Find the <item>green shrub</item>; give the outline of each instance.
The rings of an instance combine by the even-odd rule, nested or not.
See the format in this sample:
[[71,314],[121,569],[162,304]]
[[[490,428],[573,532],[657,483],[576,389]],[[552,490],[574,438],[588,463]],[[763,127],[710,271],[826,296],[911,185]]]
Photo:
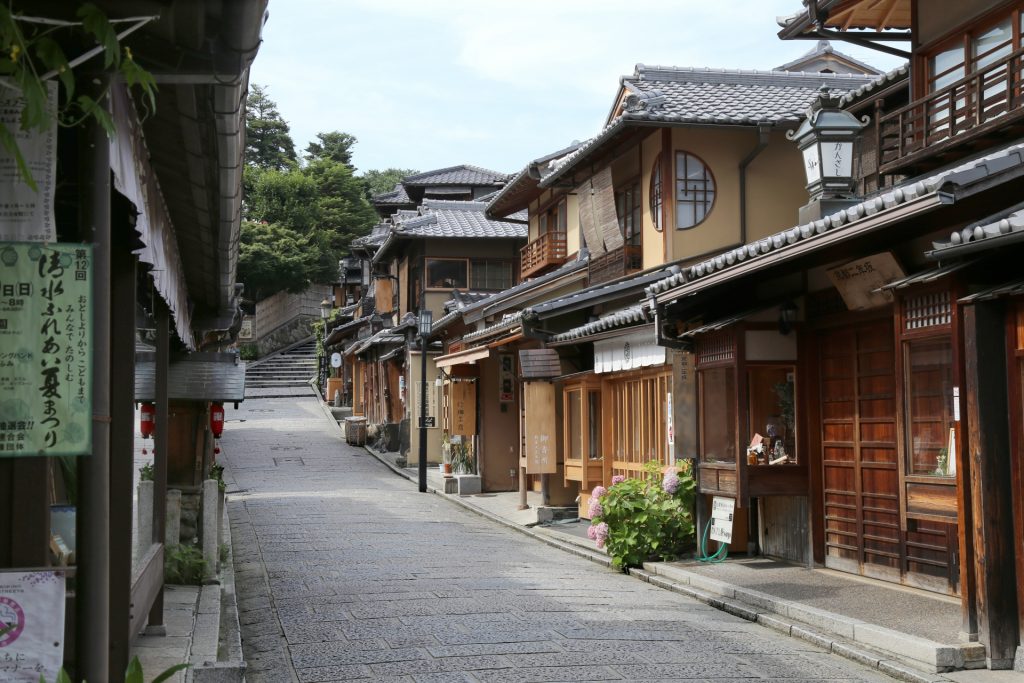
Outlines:
[[[125,683],[144,683],[145,679],[142,667],[137,657],[133,657],[125,673]],[[190,666],[184,663],[170,667],[152,679],[152,683],[164,683],[177,672]],[[70,677],[62,668],[55,679],[55,683],[73,683]],[[38,683],[46,683],[45,678],[41,675]]]
[[145,464],[139,468],[140,481],[154,481],[154,464],[151,462]]
[[241,360],[251,361],[259,359],[259,351],[257,345],[253,344],[243,344],[239,346],[239,356]]
[[616,476],[610,488],[596,487],[592,494],[590,511],[593,522],[587,534],[601,547],[606,546],[615,566],[623,570],[640,566],[645,562],[676,559],[695,545],[694,501],[696,485],[689,467],[667,469],[664,474],[658,461],[649,461],[644,467],[642,478],[626,479]]
[[224,466],[217,463],[215,463],[210,466],[209,477],[217,481],[219,491],[224,492],[226,489],[226,483],[223,476],[224,470]]
[[208,565],[199,548],[192,545],[170,545],[165,547],[165,582],[169,584],[188,585],[200,585],[208,574]]

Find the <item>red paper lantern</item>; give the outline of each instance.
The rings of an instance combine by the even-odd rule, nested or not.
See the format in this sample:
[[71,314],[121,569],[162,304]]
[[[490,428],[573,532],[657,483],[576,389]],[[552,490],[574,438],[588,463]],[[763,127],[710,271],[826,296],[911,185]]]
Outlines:
[[149,438],[153,435],[155,426],[155,404],[146,402],[141,404],[140,409],[140,430],[143,438]]
[[215,438],[220,438],[223,432],[224,420],[224,411],[223,404],[219,403],[212,403],[210,410],[210,428],[212,433]]

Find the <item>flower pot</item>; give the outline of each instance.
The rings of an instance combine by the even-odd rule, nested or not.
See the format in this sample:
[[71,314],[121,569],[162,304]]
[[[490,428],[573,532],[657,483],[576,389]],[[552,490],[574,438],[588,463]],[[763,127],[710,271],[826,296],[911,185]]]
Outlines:
[[452,477],[452,468],[451,463],[443,463],[441,467],[442,467],[442,472],[444,477]]

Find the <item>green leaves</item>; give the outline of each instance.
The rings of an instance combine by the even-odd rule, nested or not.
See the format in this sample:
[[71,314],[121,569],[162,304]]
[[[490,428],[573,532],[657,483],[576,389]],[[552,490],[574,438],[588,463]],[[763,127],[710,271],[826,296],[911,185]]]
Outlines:
[[662,467],[656,460],[645,464],[642,477],[629,479],[610,487],[600,499],[602,514],[592,520],[593,524],[606,523],[608,527],[606,546],[615,566],[623,569],[638,566],[653,559],[673,559],[693,546],[696,540],[693,510],[695,483],[688,470],[678,472],[679,485],[675,494],[669,494],[662,487]]
[[94,37],[99,44],[104,48],[104,69],[120,63],[120,47],[116,32],[103,12],[94,3],[83,3],[75,14],[82,22],[83,29]]

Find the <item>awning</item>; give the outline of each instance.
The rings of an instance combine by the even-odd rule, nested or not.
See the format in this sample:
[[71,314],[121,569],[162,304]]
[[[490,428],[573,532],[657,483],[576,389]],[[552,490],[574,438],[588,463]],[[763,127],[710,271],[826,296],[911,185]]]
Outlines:
[[488,358],[491,350],[485,347],[483,348],[473,348],[449,354],[444,356],[440,356],[435,359],[435,366],[438,368],[447,368],[458,365],[467,364],[474,364],[476,361]]
[[915,273],[906,277],[898,279],[883,285],[874,291],[876,292],[897,289],[902,289],[917,284],[930,283],[952,273],[974,264],[977,259],[971,259],[963,261],[951,263]]
[[[183,358],[171,360],[168,365],[168,398],[172,400],[239,402],[244,401],[246,364],[233,353],[193,353]],[[154,352],[139,352],[137,356],[135,375],[135,400],[140,401],[154,401],[156,397],[155,386],[156,365]]]
[[1009,296],[1024,295],[1024,280],[1009,282],[968,295],[959,299],[957,303],[966,304],[993,299],[1005,296]]

